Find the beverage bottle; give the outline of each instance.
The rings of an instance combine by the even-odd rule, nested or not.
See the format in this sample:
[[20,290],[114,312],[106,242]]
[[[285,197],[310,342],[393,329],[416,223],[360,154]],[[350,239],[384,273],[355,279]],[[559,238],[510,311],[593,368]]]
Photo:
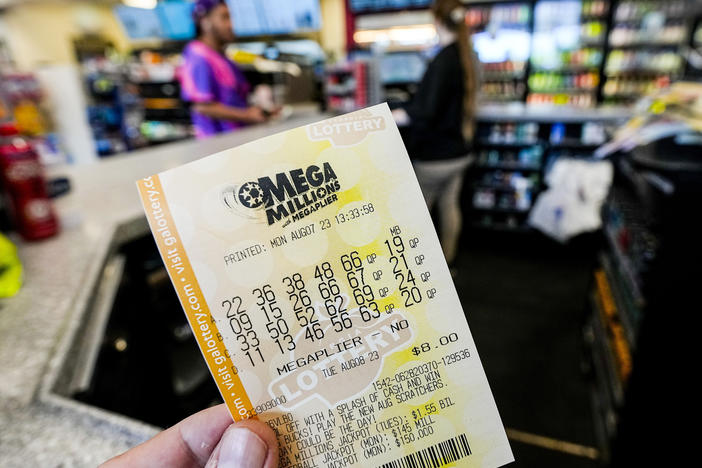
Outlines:
[[7,207],[14,227],[25,240],[36,240],[53,236],[58,232],[59,224],[48,196],[42,167],[37,154],[25,138],[19,135],[16,125],[12,123],[0,124],[0,177],[6,196]]

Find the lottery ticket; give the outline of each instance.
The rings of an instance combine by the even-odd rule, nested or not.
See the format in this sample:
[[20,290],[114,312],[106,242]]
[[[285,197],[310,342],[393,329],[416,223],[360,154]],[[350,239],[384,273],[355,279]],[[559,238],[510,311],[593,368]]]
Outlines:
[[462,308],[410,160],[387,105],[382,104],[261,139],[140,180],[137,185],[153,235],[197,341],[224,400],[236,420],[255,416],[274,429],[280,442],[280,467],[342,468],[354,466],[409,467],[469,466],[498,467],[514,459]]

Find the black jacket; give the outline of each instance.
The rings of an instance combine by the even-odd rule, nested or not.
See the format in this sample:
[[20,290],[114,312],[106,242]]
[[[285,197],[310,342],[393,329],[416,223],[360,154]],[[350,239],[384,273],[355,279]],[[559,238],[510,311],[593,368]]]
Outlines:
[[405,109],[411,119],[410,127],[403,132],[409,155],[412,159],[427,160],[446,159],[465,155],[469,150],[462,134],[464,84],[464,76],[457,43],[453,42],[442,49],[429,64],[416,93]]

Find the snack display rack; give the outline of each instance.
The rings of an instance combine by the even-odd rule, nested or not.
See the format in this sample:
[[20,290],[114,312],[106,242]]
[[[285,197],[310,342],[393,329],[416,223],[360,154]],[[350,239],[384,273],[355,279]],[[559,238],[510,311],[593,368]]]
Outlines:
[[[517,34],[527,34],[533,28],[533,9],[529,2],[501,3],[487,2],[472,4],[467,8],[466,22],[474,35],[485,35],[495,37],[500,34],[510,33]],[[508,54],[497,61],[481,61],[480,65],[481,79],[480,87],[482,102],[489,103],[495,103],[515,101],[524,101],[526,93],[526,80],[528,73],[528,61]],[[478,56],[480,60],[480,50]]]
[[[632,104],[640,96],[665,86],[691,72],[686,66],[683,53],[687,47],[698,47],[702,42],[702,28],[699,23],[700,5],[692,0],[530,0],[526,1],[486,1],[466,2],[466,22],[471,31],[481,73],[480,100],[484,104],[507,103],[594,108],[601,104],[619,106]],[[328,87],[330,95],[334,101],[335,87]],[[328,74],[335,75],[333,68]]]
[[[543,0],[535,3],[535,18],[532,42],[531,67],[532,72],[528,79],[529,91],[527,102],[531,104],[568,105],[575,107],[594,107],[597,102],[597,97],[600,81],[600,70],[603,62],[607,24],[607,17],[610,7],[609,1],[601,0],[578,2],[562,2],[555,0]],[[551,39],[555,30],[562,31],[563,39],[554,41]]]
[[[691,326],[689,332],[669,324],[669,311],[687,309],[697,296],[693,271],[699,263],[699,228],[689,221],[699,205],[699,184],[702,168],[698,161],[700,147],[699,140],[669,138],[614,156],[615,177],[613,186],[603,208],[603,231],[605,240],[593,278],[590,299],[590,313],[584,328],[584,339],[586,346],[586,366],[589,370],[594,421],[602,460],[618,467],[617,454],[641,443],[641,420],[654,421],[657,416],[646,412],[650,394],[657,394],[666,381],[652,355],[664,362],[695,341],[686,339],[696,328]],[[668,352],[669,345],[677,349]]]
[[612,109],[608,112],[603,110],[563,108],[547,111],[531,106],[522,106],[509,111],[502,106],[485,106],[478,112],[474,151],[477,159],[468,173],[463,192],[463,206],[469,207],[472,227],[506,231],[528,231],[527,219],[537,195],[545,188],[544,177],[550,162],[558,158],[586,158],[591,156],[594,149],[606,141],[606,126],[627,118],[628,112],[624,109]]
[[667,86],[671,81],[680,78],[685,70],[685,63],[681,48],[689,42],[692,26],[690,19],[689,1],[683,0],[668,1],[658,0],[635,1],[628,0],[617,2],[611,18],[611,27],[608,37],[608,50],[603,72],[602,101],[607,104],[631,104],[640,96]]

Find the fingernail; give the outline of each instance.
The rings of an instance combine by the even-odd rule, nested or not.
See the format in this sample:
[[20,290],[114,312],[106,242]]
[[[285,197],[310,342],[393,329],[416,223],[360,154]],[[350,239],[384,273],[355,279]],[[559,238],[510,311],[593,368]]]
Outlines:
[[243,428],[231,428],[226,431],[220,443],[220,450],[217,467],[220,468],[262,468],[266,459],[267,451],[267,446],[260,437],[250,430]]

